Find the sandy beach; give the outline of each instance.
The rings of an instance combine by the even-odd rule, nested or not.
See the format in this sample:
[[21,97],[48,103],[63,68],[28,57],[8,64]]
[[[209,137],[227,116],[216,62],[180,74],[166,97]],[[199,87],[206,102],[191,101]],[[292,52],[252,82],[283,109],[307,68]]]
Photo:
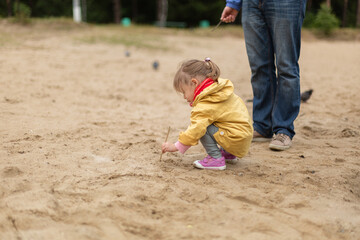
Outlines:
[[[310,38],[303,38],[300,62],[302,91],[313,89],[313,95],[307,103],[302,103],[300,113],[295,123],[296,135],[293,140],[293,147],[287,151],[275,152],[268,149],[268,143],[253,143],[248,155],[223,171],[196,170],[191,163],[206,156],[201,144],[193,147],[184,155],[177,153],[165,153],[160,163],[160,148],[170,126],[169,141],[177,141],[178,133],[188,126],[191,109],[183,98],[173,90],[172,79],[181,61],[209,57],[222,69],[221,77],[231,79],[235,86],[235,91],[245,102],[251,114],[252,107],[251,75],[246,53],[244,39],[222,27],[213,32],[157,29],[151,27],[77,26],[70,23],[34,23],[27,27],[0,21],[0,240],[50,239],[228,239],[360,239],[360,41],[332,41]],[[151,66],[156,59],[160,63],[158,71]]]

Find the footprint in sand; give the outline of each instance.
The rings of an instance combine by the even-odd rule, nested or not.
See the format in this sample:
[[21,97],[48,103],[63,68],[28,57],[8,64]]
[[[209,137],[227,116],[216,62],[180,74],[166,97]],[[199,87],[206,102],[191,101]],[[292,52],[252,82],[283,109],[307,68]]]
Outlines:
[[12,166],[8,167],[5,167],[2,171],[2,177],[15,177],[21,175],[23,173],[19,168]]
[[4,98],[5,102],[11,104],[15,104],[23,102],[22,101],[22,100],[17,99],[13,99],[5,97]]
[[341,137],[346,138],[352,137],[356,137],[359,136],[359,133],[355,130],[348,128],[346,128],[342,130],[341,133]]

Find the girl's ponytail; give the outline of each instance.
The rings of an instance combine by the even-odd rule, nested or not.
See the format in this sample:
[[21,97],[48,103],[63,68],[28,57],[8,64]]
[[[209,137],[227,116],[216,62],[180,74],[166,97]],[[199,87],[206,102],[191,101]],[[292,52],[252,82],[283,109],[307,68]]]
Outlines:
[[204,60],[207,67],[211,72],[210,71],[207,75],[206,73],[206,78],[210,78],[214,80],[214,82],[215,80],[216,82],[220,75],[220,70],[218,66],[214,63],[213,63],[209,57],[208,57]]

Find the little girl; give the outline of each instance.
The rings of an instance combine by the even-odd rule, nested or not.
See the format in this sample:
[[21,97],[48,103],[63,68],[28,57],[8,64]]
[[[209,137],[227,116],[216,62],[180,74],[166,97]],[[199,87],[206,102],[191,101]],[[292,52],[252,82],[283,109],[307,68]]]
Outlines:
[[240,158],[246,155],[249,149],[253,134],[253,129],[250,117],[244,102],[233,92],[234,88],[230,80],[219,78],[220,71],[217,65],[210,60],[210,58],[206,58],[204,61],[196,60],[190,60],[183,63],[175,76],[173,85],[176,91],[182,93],[192,108],[190,120],[192,122],[185,132],[180,133],[178,141],[174,144],[168,142],[162,143],[162,153],[179,151],[184,154],[191,146],[197,145],[200,140],[208,155],[202,160],[198,160],[193,163],[196,168],[222,170],[226,169],[226,160],[231,161],[236,161],[236,157]]

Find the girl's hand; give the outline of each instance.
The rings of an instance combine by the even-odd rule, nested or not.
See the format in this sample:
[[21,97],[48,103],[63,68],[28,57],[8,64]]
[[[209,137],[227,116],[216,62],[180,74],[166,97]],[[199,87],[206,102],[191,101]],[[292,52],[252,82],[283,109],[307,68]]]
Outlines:
[[167,142],[166,142],[162,144],[162,151],[163,153],[168,152],[174,152],[178,151],[178,150],[174,144]]

